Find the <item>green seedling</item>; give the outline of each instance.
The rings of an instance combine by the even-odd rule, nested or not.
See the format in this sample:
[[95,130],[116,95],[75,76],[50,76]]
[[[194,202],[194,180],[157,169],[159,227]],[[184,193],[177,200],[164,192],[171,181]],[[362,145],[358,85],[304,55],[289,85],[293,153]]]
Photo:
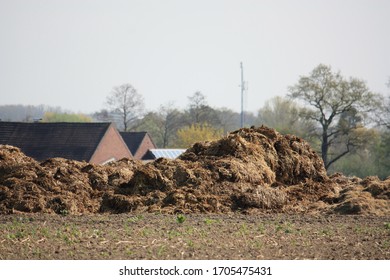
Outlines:
[[187,246],[191,248],[194,248],[194,242],[192,240],[188,240],[187,242]]
[[164,254],[166,250],[166,246],[164,245],[160,245],[160,247],[159,247],[157,252],[157,256],[160,257]]
[[178,214],[176,218],[177,223],[181,224],[185,222],[186,218],[183,214]]
[[132,217],[127,220],[129,224],[130,223],[136,223],[140,221],[144,218],[143,215],[138,215],[133,217]]
[[217,221],[213,219],[206,218],[204,221],[204,222],[206,225],[210,225],[216,223]]
[[180,232],[175,230],[171,230],[167,232],[168,236],[169,241],[170,240],[174,238],[175,237],[181,236],[183,234]]
[[59,213],[61,216],[65,216],[64,217],[69,215],[69,211],[67,209],[63,209],[59,211]]
[[260,234],[264,234],[265,232],[265,228],[264,224],[259,224],[258,227],[258,231]]

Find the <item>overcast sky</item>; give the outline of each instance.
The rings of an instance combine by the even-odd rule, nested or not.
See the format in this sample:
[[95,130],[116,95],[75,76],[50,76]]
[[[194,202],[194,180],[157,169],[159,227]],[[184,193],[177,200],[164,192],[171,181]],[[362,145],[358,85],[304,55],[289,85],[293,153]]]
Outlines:
[[390,73],[390,0],[291,0],[287,1],[269,0],[126,0],[0,0],[0,104],[42,104],[57,106],[76,112],[90,113],[103,109],[106,97],[113,87],[125,83],[130,83],[144,96],[146,108],[154,110],[172,100],[180,109],[188,105],[188,96],[200,90],[212,107],[228,107],[238,112],[240,108],[240,62],[243,62],[245,79],[248,83],[246,110],[255,112],[269,99],[277,95],[286,95],[287,87],[296,83],[301,75],[306,75],[321,62],[330,66],[346,77],[355,77],[365,80],[372,91],[385,94],[390,91],[386,86]]

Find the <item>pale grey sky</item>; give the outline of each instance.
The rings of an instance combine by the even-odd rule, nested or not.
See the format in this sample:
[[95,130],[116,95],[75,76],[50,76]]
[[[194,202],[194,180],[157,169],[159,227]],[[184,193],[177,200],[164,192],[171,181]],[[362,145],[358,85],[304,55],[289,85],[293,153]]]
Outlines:
[[389,91],[385,85],[390,75],[390,1],[386,0],[267,0],[126,0],[0,0],[0,104],[43,104],[60,107],[76,112],[90,113],[102,109],[107,95],[113,87],[125,83],[130,83],[145,97],[145,104],[148,109],[156,109],[170,100],[183,109],[188,103],[188,97],[196,91],[202,91],[212,107],[228,107],[238,112],[240,108],[240,61],[244,63],[245,78],[249,85],[246,109],[255,113],[270,97],[287,94],[287,87],[296,83],[300,75],[306,75],[320,63],[330,65],[347,77],[352,76],[365,80],[372,91],[385,94]]

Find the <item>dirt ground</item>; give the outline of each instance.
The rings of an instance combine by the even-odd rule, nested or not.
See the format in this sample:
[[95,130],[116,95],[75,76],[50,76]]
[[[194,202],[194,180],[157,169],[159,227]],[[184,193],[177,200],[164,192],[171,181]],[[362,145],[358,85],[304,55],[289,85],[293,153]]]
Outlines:
[[44,214],[0,215],[0,259],[50,259],[163,259],[333,259],[390,259],[390,218],[355,215],[332,215],[324,216],[273,214],[255,215],[227,214],[190,214],[182,216],[162,214],[143,213],[143,214],[117,214],[67,216]]
[[237,130],[216,141],[196,143],[176,160],[158,159],[147,164],[131,159],[124,159],[105,165],[97,165],[60,158],[54,158],[39,162],[27,156],[17,147],[0,145],[0,258],[5,259],[389,259],[390,233],[390,177],[382,181],[376,177],[358,178],[335,174],[328,176],[320,156],[302,139],[293,135],[283,135],[272,129],[263,126]]

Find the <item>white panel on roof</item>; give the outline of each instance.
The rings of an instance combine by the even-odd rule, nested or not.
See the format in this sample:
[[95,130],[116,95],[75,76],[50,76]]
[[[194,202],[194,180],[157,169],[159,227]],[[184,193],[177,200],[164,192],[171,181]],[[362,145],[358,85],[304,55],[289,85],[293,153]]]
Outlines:
[[174,159],[181,155],[185,150],[186,149],[150,149],[150,151],[154,156],[156,158],[163,158]]

